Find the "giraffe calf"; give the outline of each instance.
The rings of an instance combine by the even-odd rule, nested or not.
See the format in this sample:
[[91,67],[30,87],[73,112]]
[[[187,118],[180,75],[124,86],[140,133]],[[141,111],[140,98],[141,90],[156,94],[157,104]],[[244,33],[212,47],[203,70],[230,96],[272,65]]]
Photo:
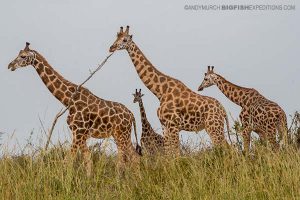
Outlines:
[[145,95],[141,93],[141,89],[133,94],[134,98],[133,102],[135,103],[139,103],[141,117],[142,127],[141,144],[143,152],[144,150],[148,155],[153,155],[163,151],[163,144],[164,144],[163,140],[163,136],[158,134],[154,131],[147,118],[143,103],[142,98]]

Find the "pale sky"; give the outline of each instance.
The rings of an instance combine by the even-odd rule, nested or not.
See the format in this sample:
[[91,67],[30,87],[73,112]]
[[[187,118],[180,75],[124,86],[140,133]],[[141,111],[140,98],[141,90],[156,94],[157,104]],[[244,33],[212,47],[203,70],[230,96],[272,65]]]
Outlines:
[[[33,142],[38,145],[43,134],[39,120],[39,115],[46,129],[50,128],[54,116],[62,108],[62,104],[54,98],[40,79],[32,66],[11,72],[7,68],[8,63],[17,56],[19,50],[23,49],[26,41],[31,42],[31,48],[40,52],[57,71],[67,79],[75,83],[81,83],[89,74],[89,69],[94,69],[108,54],[108,49],[115,39],[120,26],[130,25],[133,39],[148,58],[160,71],[181,80],[195,92],[201,82],[208,65],[215,65],[215,71],[237,85],[255,88],[268,98],[278,103],[285,110],[287,115],[300,110],[300,81],[299,77],[300,65],[300,25],[300,2],[293,0],[271,1],[277,4],[296,4],[296,10],[292,11],[192,11],[183,9],[186,4],[233,4],[237,1],[212,0],[208,1],[184,0],[152,1],[116,1],[80,0],[53,0],[49,1],[33,0],[20,1],[14,0],[1,0],[0,5],[0,67],[0,89],[1,93],[0,108],[0,132],[6,133],[3,137],[10,148],[23,146],[33,130]],[[133,99],[132,94],[136,88],[141,88],[145,94],[144,102],[149,120],[155,129],[161,127],[156,113],[159,103],[155,96],[141,82],[126,51],[117,51],[107,63],[86,85],[93,93],[102,98],[123,103],[135,114],[139,135],[141,131],[140,116],[138,105],[132,103]],[[235,118],[239,116],[240,108],[227,99],[215,86],[201,93],[218,99]],[[53,137],[53,143],[69,137],[69,131],[65,121],[66,115],[58,121]],[[181,132],[184,139],[191,136],[195,141],[205,135],[205,131],[198,134]],[[244,0],[238,3],[262,4],[271,2],[264,0],[256,1]]]

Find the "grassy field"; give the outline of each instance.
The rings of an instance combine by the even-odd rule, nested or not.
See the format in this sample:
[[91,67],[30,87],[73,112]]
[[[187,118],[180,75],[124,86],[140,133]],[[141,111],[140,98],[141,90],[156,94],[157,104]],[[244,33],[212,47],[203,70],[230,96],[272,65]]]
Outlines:
[[102,199],[300,199],[300,153],[297,145],[291,145],[279,151],[275,152],[263,145],[255,144],[255,148],[251,155],[245,156],[236,149],[212,149],[193,151],[186,151],[180,158],[159,157],[155,158],[143,157],[139,169],[133,168],[126,171],[124,176],[119,176],[116,169],[116,159],[114,155],[109,156],[101,151],[94,151],[93,156],[94,165],[92,177],[86,177],[82,162],[78,159],[74,162],[68,161],[64,162],[63,159],[67,151],[65,147],[53,147],[46,152],[41,149],[29,154],[16,156],[8,155],[0,158],[0,199]]

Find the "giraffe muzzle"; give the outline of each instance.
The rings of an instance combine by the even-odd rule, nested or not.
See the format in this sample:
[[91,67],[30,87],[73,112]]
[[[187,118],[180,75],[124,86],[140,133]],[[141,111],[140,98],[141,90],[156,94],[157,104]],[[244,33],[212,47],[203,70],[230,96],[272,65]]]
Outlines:
[[198,91],[203,91],[203,87],[199,86]]
[[117,47],[113,45],[112,45],[109,50],[110,53],[111,51],[111,53],[115,51]]
[[15,71],[16,69],[16,68],[13,63],[11,63],[8,65],[8,69],[12,70],[10,71]]

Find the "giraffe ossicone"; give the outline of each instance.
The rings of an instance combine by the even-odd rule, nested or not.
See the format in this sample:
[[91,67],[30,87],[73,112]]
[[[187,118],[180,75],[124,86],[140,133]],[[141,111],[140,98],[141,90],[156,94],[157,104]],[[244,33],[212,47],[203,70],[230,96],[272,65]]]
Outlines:
[[[121,103],[105,100],[98,97],[82,86],[79,91],[75,89],[79,86],[70,82],[57,73],[42,55],[36,51],[29,48],[30,43],[26,43],[25,48],[19,52],[18,56],[7,67],[13,71],[21,67],[25,67],[31,65],[34,67],[44,83],[49,90],[64,106],[69,107],[69,113],[67,119],[67,123],[72,133],[72,142],[71,151],[74,155],[78,151],[83,152],[84,161],[86,166],[87,174],[91,175],[92,166],[91,155],[86,143],[87,139],[92,138],[106,138],[112,136],[116,143],[118,150],[118,163],[119,169],[123,170],[126,164],[133,162],[139,162],[139,156],[132,145],[131,138],[131,131],[133,126],[137,144],[136,125],[133,113]],[[77,92],[74,96],[75,90]]]

